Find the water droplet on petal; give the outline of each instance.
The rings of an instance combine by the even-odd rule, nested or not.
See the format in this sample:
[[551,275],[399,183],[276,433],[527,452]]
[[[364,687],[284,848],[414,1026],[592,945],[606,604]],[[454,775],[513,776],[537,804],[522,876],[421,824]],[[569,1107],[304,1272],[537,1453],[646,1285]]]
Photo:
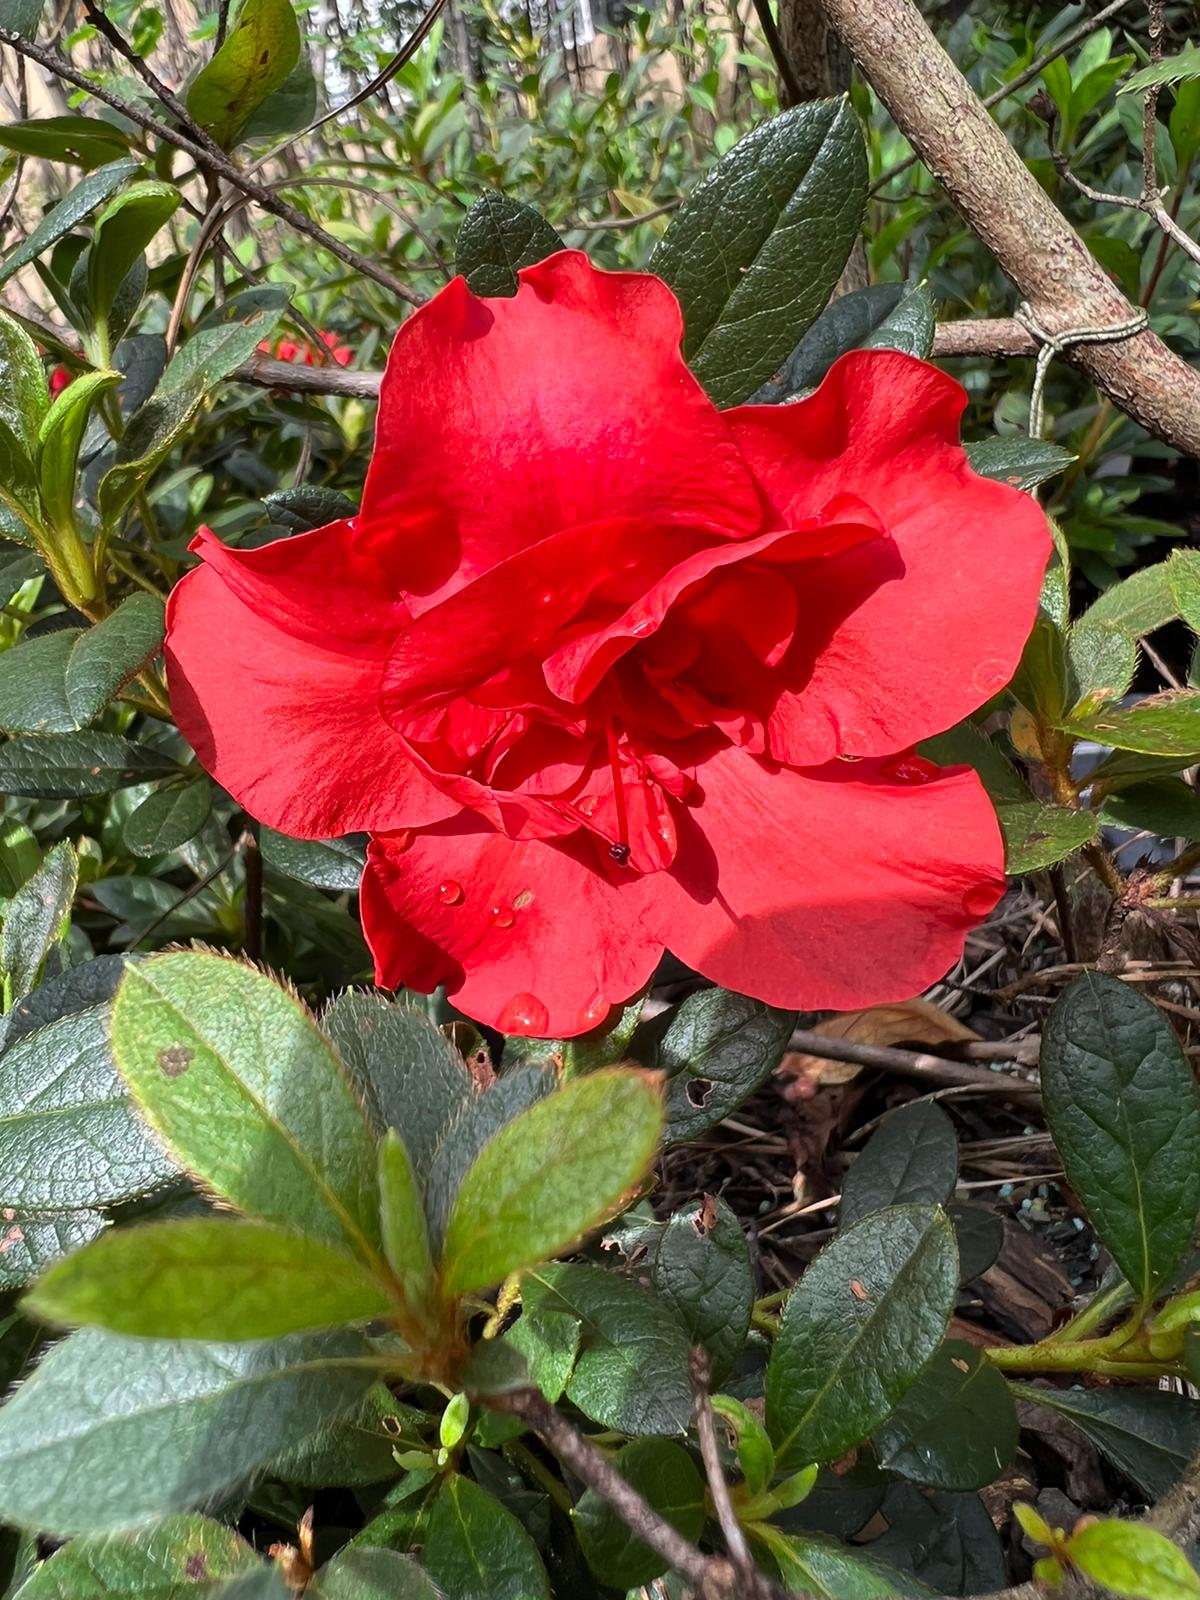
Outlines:
[[393,853],[401,853],[407,851],[412,845],[414,838],[414,832],[409,829],[402,829],[391,835],[388,843]]
[[461,884],[454,880],[448,879],[439,883],[435,892],[436,897],[441,904],[448,906],[454,906],[462,903],[465,895]]
[[513,997],[502,1010],[497,1020],[498,1030],[506,1035],[545,1036],[548,1027],[549,1013],[543,1002],[530,993],[522,993]]
[[962,901],[963,910],[968,916],[981,918],[989,914],[997,902],[997,885],[979,885],[968,890],[964,895]]
[[598,802],[598,796],[585,796],[578,802],[577,809],[582,816],[591,818],[597,808]]
[[606,1018],[611,1008],[610,1003],[601,992],[597,991],[582,1009],[578,1023],[578,1030],[587,1032],[600,1025]]
[[632,635],[637,638],[642,638],[649,634],[654,628],[654,620],[650,617],[645,617],[638,620],[632,627]]
[[941,774],[941,769],[933,763],[919,756],[910,754],[896,757],[882,764],[880,770],[881,776],[890,781],[906,784],[920,785],[935,781]]
[[514,920],[514,913],[512,907],[504,904],[496,904],[491,907],[488,914],[488,921],[491,926],[500,929],[507,929],[513,926]]

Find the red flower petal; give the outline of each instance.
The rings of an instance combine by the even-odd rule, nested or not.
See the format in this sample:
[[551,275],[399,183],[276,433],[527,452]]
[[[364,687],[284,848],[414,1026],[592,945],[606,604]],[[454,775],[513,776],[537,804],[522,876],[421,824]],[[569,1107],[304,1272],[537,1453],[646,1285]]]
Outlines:
[[416,613],[514,553],[568,526],[627,516],[660,524],[684,524],[728,534],[756,531],[763,517],[758,496],[725,425],[679,355],[682,316],[667,286],[649,275],[599,272],[580,252],[565,251],[522,271],[515,298],[477,299],[458,278],[402,326],[393,344],[381,394],[376,440],[359,521],[367,527],[385,526],[408,557],[407,586]]
[[[203,548],[215,559],[188,575],[174,590],[168,608],[166,654],[173,709],[179,726],[205,767],[256,819],[299,837],[326,837],[362,829],[414,826],[448,816],[456,806],[423,778],[408,758],[404,741],[383,718],[378,705],[388,637],[382,630],[383,602],[375,590],[360,588],[357,630],[344,642],[337,637],[337,625],[354,628],[355,582],[366,583],[372,567],[348,555],[338,525],[282,543],[296,557],[291,564],[282,560],[279,545],[252,552],[231,552],[206,541]],[[320,643],[317,610],[327,617],[326,643]]]
[[846,617],[845,604],[869,551],[848,553],[817,573],[809,596],[809,626],[832,631],[804,689],[781,710],[771,746],[778,758],[793,764],[816,764],[836,754],[881,755],[899,750],[958,722],[1010,680],[1036,615],[1040,578],[1052,547],[1044,514],[1030,496],[971,473],[957,437],[966,393],[952,379],[920,361],[896,352],[851,352],[836,363],[815,394],[791,406],[742,406],[724,414],[743,453],[784,527],[819,510],[836,491],[859,495],[880,516],[905,564],[902,577],[869,589]]
[[515,843],[474,818],[462,817],[415,835],[373,837],[360,902],[365,935],[375,957],[377,980],[384,987],[406,986],[426,992],[443,982],[454,1002],[470,1016],[505,1033],[567,1038],[598,1026],[612,1005],[625,1001],[648,980],[663,946],[647,930],[646,910],[663,879],[632,876],[618,887],[569,849],[537,841]]
[[656,931],[669,949],[696,970],[722,985],[782,1007],[849,1009],[911,998],[945,973],[960,956],[966,933],[986,916],[1004,892],[1003,849],[995,813],[975,773],[956,768],[928,782],[904,782],[886,776],[893,763],[839,763],[811,772],[772,771],[740,749],[726,747],[696,768],[704,803],[680,825],[679,850],[672,873],[657,876]]

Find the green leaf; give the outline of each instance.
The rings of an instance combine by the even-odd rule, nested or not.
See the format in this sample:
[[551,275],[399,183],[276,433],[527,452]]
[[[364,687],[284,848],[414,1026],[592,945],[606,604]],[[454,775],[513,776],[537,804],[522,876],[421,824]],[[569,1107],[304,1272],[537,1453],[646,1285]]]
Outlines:
[[126,180],[139,171],[139,164],[131,158],[123,158],[97,170],[84,179],[48,213],[28,237],[8,254],[0,265],[0,286],[72,230],[97,207],[114,194]]
[[1151,1500],[1160,1500],[1181,1477],[1195,1451],[1200,1448],[1200,1406],[1182,1395],[1150,1389],[1051,1389],[1013,1382],[1010,1387],[1019,1400],[1047,1408],[1068,1419]]
[[41,1564],[20,1591],[23,1600],[143,1600],[201,1600],[217,1596],[225,1580],[263,1568],[265,1562],[233,1529],[199,1515],[176,1515],[137,1531],[77,1538],[57,1550]]
[[302,53],[296,64],[278,89],[273,92],[252,115],[241,137],[247,141],[260,138],[276,139],[306,129],[316,117],[318,100],[316,79],[307,56]]
[[743,136],[688,196],[652,255],[649,269],[666,280],[680,300],[685,320],[684,356],[717,405],[730,406],[745,400],[767,381],[828,301],[860,229],[866,201],[867,163],[862,130],[847,99],[810,102],[785,112]]
[[[698,1540],[706,1522],[705,1484],[689,1455],[680,1445],[661,1439],[639,1439],[623,1447],[613,1465],[661,1517],[693,1544]],[[577,1503],[572,1514],[575,1531],[589,1567],[602,1584],[621,1590],[634,1590],[649,1584],[667,1570],[668,1563],[632,1533],[626,1521],[595,1490],[587,1489]]]
[[905,284],[877,284],[837,297],[822,311],[780,368],[751,398],[753,403],[779,403],[816,387],[836,360],[850,350],[868,348],[898,349],[923,358],[931,352],[934,327],[933,307],[927,291],[919,285],[911,289]]
[[324,840],[298,840],[264,827],[260,829],[259,842],[266,863],[284,875],[318,888],[336,892],[358,892],[365,864],[365,850],[359,843],[347,838]]
[[457,1474],[444,1483],[429,1515],[422,1562],[437,1588],[451,1600],[550,1600],[550,1584],[535,1544],[515,1516],[477,1484]]
[[506,297],[516,295],[518,285],[517,272],[565,248],[552,226],[533,207],[495,191],[485,190],[471,207],[460,227],[456,243],[455,266],[475,295]]
[[294,1228],[376,1264],[379,1233],[374,1142],[369,1125],[338,1058],[300,1002],[265,975],[238,962],[210,954],[181,952],[157,956],[127,967],[113,1004],[111,1031],[116,1062],[144,1116],[175,1157],[219,1197],[253,1217]]
[[392,1550],[367,1547],[344,1548],[324,1566],[304,1591],[313,1600],[442,1600],[441,1594],[430,1578],[412,1558]]
[[50,851],[38,870],[9,902],[0,934],[0,964],[12,997],[21,998],[33,988],[43,962],[70,916],[78,881],[78,857],[70,843],[63,841]]
[[401,1284],[406,1302],[415,1309],[423,1306],[432,1296],[434,1270],[422,1197],[406,1146],[394,1129],[390,1129],[378,1147],[378,1166],[382,1239],[385,1258]]
[[73,164],[91,170],[128,154],[129,140],[118,128],[98,117],[75,114],[18,120],[0,125],[0,147],[45,161]]
[[1200,77],[1200,45],[1188,43],[1181,51],[1149,65],[1132,74],[1117,90],[1118,95],[1140,93],[1149,88],[1160,85],[1173,84]]
[[105,525],[111,525],[189,429],[204,400],[205,391],[201,379],[197,378],[169,392],[158,392],[132,417],[118,446],[114,464],[101,480],[98,491],[98,506]]
[[589,1231],[614,1215],[653,1159],[662,1125],[662,1101],[654,1082],[641,1072],[612,1067],[569,1082],[513,1119],[486,1144],[462,1180],[449,1218],[442,1251],[441,1278],[444,1295],[452,1298],[482,1289],[575,1245]]
[[29,40],[34,40],[44,7],[44,0],[0,0],[0,26],[17,33]]
[[1030,801],[1024,803],[998,805],[997,812],[1006,847],[1006,872],[1011,876],[1021,876],[1040,870],[1068,857],[1096,838],[1100,829],[1095,813]]
[[554,1263],[527,1273],[522,1280],[522,1299],[528,1309],[562,1311],[577,1319],[581,1327],[581,1351],[566,1391],[568,1397],[591,1421],[630,1434],[668,1435],[686,1432],[693,1405],[687,1377],[689,1346],[685,1335],[669,1309],[650,1291],[591,1265]]
[[736,1453],[739,1466],[751,1496],[756,1496],[766,1491],[775,1475],[775,1453],[768,1434],[758,1416],[740,1401],[728,1395],[717,1394],[712,1396],[712,1409],[732,1430],[736,1439]]
[[1173,620],[1177,613],[1177,605],[1171,588],[1169,562],[1163,562],[1142,569],[1106,590],[1093,604],[1080,620],[1080,624],[1107,622],[1117,626],[1138,639]]
[[358,1404],[378,1375],[366,1341],[349,1331],[238,1345],[144,1340],[87,1328],[59,1342],[0,1410],[0,1515],[7,1522],[62,1536],[110,1531],[208,1502],[252,1476],[275,1457]]
[[966,452],[971,469],[981,476],[1030,492],[1043,482],[1061,473],[1075,458],[1073,454],[1059,446],[1018,434],[996,436],[966,444]]
[[141,1123],[116,1072],[107,1034],[107,999],[118,957],[90,962],[40,986],[10,1014],[4,1048],[0,1055],[0,1208],[53,1213],[84,1210],[132,1199],[162,1185],[177,1173]]
[[843,1183],[839,1225],[843,1231],[873,1212],[898,1204],[939,1205],[951,1198],[958,1177],[958,1149],[953,1126],[945,1112],[934,1103],[918,1101],[888,1114],[850,1167]]
[[397,1467],[394,1456],[397,1426],[411,1430],[414,1413],[394,1398],[384,1381],[374,1383],[362,1404],[309,1437],[298,1446],[271,1460],[269,1475],[287,1483],[322,1488],[332,1485],[354,1487],[396,1479]]
[[1200,839],[1200,797],[1190,785],[1178,778],[1168,777],[1130,786],[1108,796],[1103,803],[1100,815],[1105,823],[1138,830],[1145,830],[1165,838],[1180,836],[1191,840]]
[[40,555],[18,548],[6,548],[0,545],[0,604],[7,604],[28,580],[45,572],[45,567]]
[[336,999],[321,1018],[321,1027],[334,1044],[377,1131],[382,1135],[389,1127],[400,1129],[418,1178],[425,1183],[444,1130],[473,1096],[472,1083],[460,1054],[421,1009],[377,994],[350,992]]
[[773,1008],[753,999],[716,988],[694,993],[665,1018],[637,1030],[628,1053],[648,1067],[667,1073],[664,1145],[669,1148],[700,1136],[722,1121],[769,1078],[781,1060],[797,1020],[797,1013]]
[[882,1424],[908,1392],[943,1339],[957,1289],[958,1263],[953,1231],[944,1213],[935,1208],[906,1205],[871,1214],[823,1248],[787,1301],[767,1373],[767,1424],[782,1468],[836,1459]]
[[0,310],[0,418],[7,424],[27,455],[32,456],[36,447],[37,431],[50,402],[42,361],[32,340],[21,325],[12,317]]
[[52,1267],[25,1298],[25,1307],[48,1322],[101,1327],[113,1332],[157,1339],[258,1340],[385,1316],[393,1308],[388,1291],[353,1259],[316,1240],[263,1223],[200,1217],[114,1230]]
[[121,372],[103,370],[85,373],[76,378],[57,396],[41,424],[38,434],[37,468],[40,491],[49,521],[55,528],[73,527],[79,450],[94,402],[103,394],[123,381]]
[[1172,1027],[1151,1003],[1115,978],[1089,971],[1072,982],[1051,1010],[1042,1036],[1041,1081],[1047,1121],[1069,1181],[1120,1270],[1145,1304],[1171,1275],[1192,1238],[1200,1201],[1200,1093]]
[[981,1205],[952,1201],[944,1208],[954,1228],[959,1256],[960,1284],[967,1285],[988,1270],[1000,1255],[1005,1237],[1003,1220],[994,1212]]
[[1180,174],[1186,173],[1200,147],[1200,72],[1196,78],[1180,83],[1174,92],[1174,100],[1168,122],[1170,138]]
[[177,774],[178,765],[161,751],[148,746],[135,744],[117,735],[99,732],[77,732],[13,738],[0,746],[0,792],[42,798],[71,798],[109,793],[113,790]]
[[1086,617],[1070,629],[1067,642],[1069,660],[1078,693],[1082,696],[1095,696],[1106,699],[1118,699],[1128,691],[1136,671],[1138,656],[1136,640],[1116,623],[1088,621]]
[[898,1595],[929,1596],[932,1592],[914,1578],[868,1555],[848,1550],[844,1544],[820,1536],[785,1533],[769,1524],[755,1524],[753,1535],[766,1544],[774,1559],[784,1583],[795,1592],[835,1600],[889,1600]]
[[0,655],[0,729],[7,733],[65,733],[78,731],[78,725],[66,697],[66,670],[73,648],[83,634],[81,629],[65,628],[21,640]]
[[1200,1576],[1180,1548],[1156,1530],[1144,1524],[1111,1520],[1093,1522],[1071,1536],[1068,1548],[1071,1559],[1082,1572],[1109,1591],[1136,1600],[1193,1600],[1200,1595]]
[[83,631],[71,650],[65,673],[66,694],[74,716],[81,726],[93,720],[114,696],[155,658],[161,649],[165,629],[163,604],[155,597],[144,592],[131,595],[98,624]]
[[[1194,631],[1200,633],[1200,552],[1189,549],[1179,549],[1174,552],[1167,563],[1167,578],[1175,609]],[[1196,100],[1200,103],[1200,80],[1195,89]]]
[[961,1341],[947,1340],[900,1402],[894,1414],[875,1435],[874,1442],[881,1466],[928,1487],[960,1491],[982,1488],[996,1479],[1015,1455],[1019,1434],[1015,1405],[1004,1378],[976,1347]]
[[188,111],[220,145],[232,149],[257,109],[287,80],[299,58],[302,38],[290,0],[245,0],[223,45],[193,81],[186,100]]
[[106,321],[126,275],[181,204],[183,196],[173,184],[151,179],[136,182],[108,203],[96,219],[88,260],[87,277],[88,310],[97,322]]
[[556,1403],[565,1391],[577,1358],[582,1328],[575,1317],[550,1309],[531,1310],[527,1309],[503,1338],[524,1358],[531,1379],[550,1403]]
[[194,837],[204,825],[210,814],[213,790],[205,777],[195,780],[157,790],[140,803],[127,819],[123,831],[124,843],[135,855],[151,858],[174,851]]
[[964,722],[931,739],[920,741],[916,748],[926,758],[942,766],[968,765],[978,773],[995,804],[1022,802],[1032,799],[1031,791],[1012,763],[989,737],[972,723]]
[[88,1244],[102,1233],[106,1223],[99,1212],[86,1210],[57,1213],[37,1211],[18,1211],[6,1206],[3,1231],[0,1235],[0,1291],[8,1291],[23,1286],[65,1255]]
[[343,493],[323,486],[309,484],[276,491],[265,495],[262,500],[272,520],[294,532],[311,531],[330,522],[355,516],[357,508],[356,502]]
[[165,394],[198,382],[208,389],[227,376],[255,353],[261,341],[269,339],[288,307],[289,291],[280,285],[262,285],[242,290],[212,308],[196,326],[171,359],[160,381],[160,393]]
[[1126,706],[1104,706],[1086,715],[1073,714],[1064,725],[1067,731],[1119,749],[1145,754],[1177,757],[1190,762],[1200,755],[1200,689],[1185,689],[1165,692]]
[[719,1385],[730,1372],[746,1341],[754,1299],[754,1280],[748,1248],[739,1221],[723,1200],[706,1197],[700,1205],[679,1210],[667,1221],[652,1258],[651,1280],[660,1297],[674,1311],[692,1343],[703,1345],[709,1354],[713,1385]]

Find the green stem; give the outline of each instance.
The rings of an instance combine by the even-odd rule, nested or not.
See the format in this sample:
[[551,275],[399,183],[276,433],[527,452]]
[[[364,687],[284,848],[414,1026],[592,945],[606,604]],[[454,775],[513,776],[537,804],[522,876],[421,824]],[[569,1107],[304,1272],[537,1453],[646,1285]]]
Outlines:
[[528,1479],[542,1489],[564,1515],[570,1516],[573,1510],[573,1504],[564,1483],[545,1467],[529,1449],[518,1441],[511,1441],[501,1446],[501,1455],[509,1461]]
[[1096,1294],[1082,1310],[1048,1338],[1045,1342],[1051,1344],[1079,1341],[1096,1330],[1125,1304],[1131,1293],[1128,1285],[1121,1281],[1107,1290]]

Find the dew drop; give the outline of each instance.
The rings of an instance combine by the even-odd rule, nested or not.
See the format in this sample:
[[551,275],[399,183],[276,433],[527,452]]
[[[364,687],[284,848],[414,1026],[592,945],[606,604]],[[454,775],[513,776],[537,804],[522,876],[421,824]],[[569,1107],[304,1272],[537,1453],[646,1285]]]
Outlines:
[[590,818],[597,809],[598,801],[598,796],[585,796],[578,802],[577,809],[582,816]]
[[879,771],[884,778],[894,782],[916,785],[926,784],[935,780],[940,776],[941,768],[919,756],[910,754],[893,758],[882,765]]
[[439,883],[435,892],[438,900],[442,905],[453,906],[463,903],[464,895],[463,887],[457,881],[448,879]]
[[514,913],[512,907],[498,904],[491,907],[488,914],[488,921],[491,926],[500,929],[507,929],[513,926],[514,920]]
[[507,1035],[544,1036],[548,1028],[549,1014],[543,1002],[530,993],[522,993],[513,997],[502,1010],[497,1020],[498,1030]]
[[970,917],[983,917],[990,913],[996,902],[996,891],[994,887],[986,885],[979,885],[968,890],[963,896],[962,903],[964,912]]
[[631,629],[634,638],[643,638],[653,630],[654,626],[654,620],[650,617],[644,617],[636,622]]
[[582,1009],[578,1022],[578,1030],[584,1032],[592,1030],[605,1020],[611,1008],[610,1004],[601,992],[597,991]]

